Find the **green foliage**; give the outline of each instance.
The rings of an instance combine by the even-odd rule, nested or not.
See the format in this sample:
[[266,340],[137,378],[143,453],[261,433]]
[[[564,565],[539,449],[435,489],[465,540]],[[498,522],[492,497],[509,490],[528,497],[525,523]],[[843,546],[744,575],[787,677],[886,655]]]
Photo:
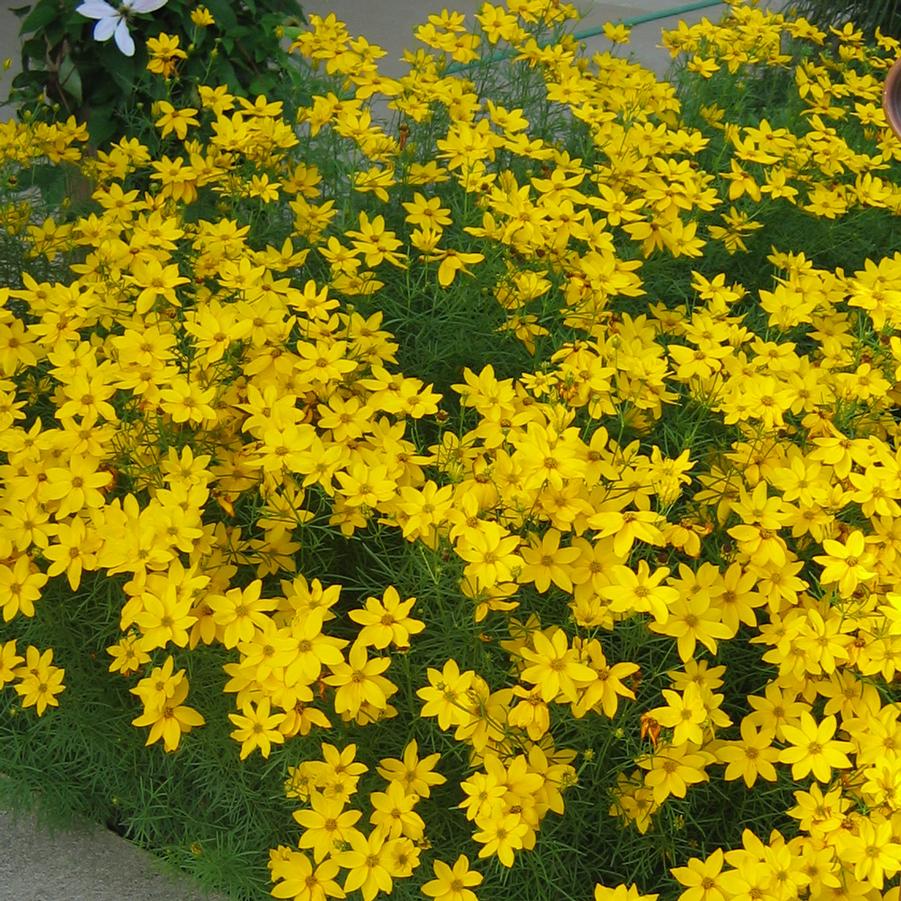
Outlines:
[[[0,647],[49,650],[66,680],[58,705],[36,710],[24,700],[28,666],[9,669],[0,706],[0,800],[19,806],[37,799],[58,817],[88,815],[236,899],[269,897],[267,857],[297,846],[299,801],[283,792],[294,767],[321,759],[323,741],[348,749],[368,768],[351,802],[366,833],[383,780],[376,768],[414,739],[447,781],[416,801],[427,828],[420,871],[395,880],[394,898],[418,898],[433,862],[481,851],[460,808],[464,781],[485,765],[558,755],[561,805],[536,815],[533,849],[518,849],[511,867],[487,850],[478,863],[481,901],[588,901],[593,883],[629,883],[671,901],[682,893],[673,867],[741,847],[748,827],[781,867],[781,840],[792,841],[793,867],[827,844],[787,812],[812,779],[785,766],[747,786],[715,756],[742,743],[751,697],[775,686],[821,717],[828,697],[856,742],[879,701],[898,701],[891,628],[881,611],[898,589],[896,536],[872,504],[897,500],[897,360],[887,346],[900,318],[901,257],[872,264],[873,246],[887,254],[898,248],[899,158],[876,125],[879,53],[844,63],[800,40],[783,59],[782,22],[761,21],[681,32],[689,57],[718,63],[714,73],[679,69],[675,88],[610,55],[569,65],[566,34],[544,52],[525,27],[517,39],[522,56],[444,79],[447,48],[466,59],[456,33],[420,38],[440,54],[422,54],[402,86],[371,72],[365,47],[314,18],[301,116],[196,103],[192,90],[221,72],[193,70],[197,46],[172,79],[104,107],[121,141],[108,153],[80,159],[71,127],[10,127],[36,144],[31,168],[16,151],[0,161],[0,273],[13,298],[0,307],[3,522]],[[390,662],[391,710],[338,708],[334,661],[301,686],[249,662],[274,629],[281,639],[304,627],[315,600],[288,591],[291,577],[337,589],[323,635]],[[559,634],[583,664],[602,645],[578,694],[625,671],[618,700],[585,706],[524,673],[541,631]],[[167,661],[191,682],[186,704],[205,719],[165,750],[142,723],[135,688]],[[94,508],[66,511],[44,482],[65,473],[64,441],[86,441],[81,426],[102,445],[91,457],[104,483]],[[424,629],[409,643],[366,645],[355,613],[389,586],[408,599]],[[705,693],[702,739],[680,742],[653,719],[665,692],[692,668]],[[831,589],[818,560],[821,543],[855,528],[882,556],[846,590]],[[420,691],[449,660],[472,677],[459,733],[424,713]],[[711,753],[700,782],[657,798],[645,775],[652,764],[700,742]],[[649,616],[638,600],[612,610],[621,580],[646,564],[664,579],[674,620]],[[259,581],[272,606],[237,646],[226,637],[225,594]],[[287,727],[270,751],[231,731],[234,713],[272,699]],[[748,611],[718,638],[685,604],[704,600],[720,625],[729,617],[723,569],[752,580]],[[829,776],[861,828],[879,786],[847,765]],[[809,463],[814,527],[796,529],[785,483],[799,457]],[[795,78],[812,56],[849,90],[832,98],[802,97]],[[61,406],[94,407],[94,386],[66,393],[87,371],[109,379],[114,417],[63,416]],[[10,584],[19,559],[47,580],[33,611],[14,609]],[[190,641],[149,622],[165,587],[201,637]],[[245,63],[235,42],[243,9],[211,2],[232,72]],[[533,570],[556,570],[554,558],[525,563],[551,524],[571,558],[542,586]],[[767,308],[765,294],[782,282],[818,298],[815,312]],[[534,683],[550,723],[533,734],[510,714]],[[369,120],[370,87],[396,99],[398,129],[389,133]],[[435,199],[448,218],[435,239],[415,229],[410,208]],[[60,547],[70,520],[86,528],[79,585]],[[853,872],[842,817],[832,818],[830,874]],[[167,130],[145,104],[163,99],[189,110],[184,134]],[[300,351],[341,353],[346,373],[320,377]],[[532,811],[545,796],[510,779],[510,815]],[[835,459],[816,442],[837,432],[856,455],[839,478]],[[451,508],[408,513],[423,483],[453,499]],[[479,537],[503,534],[517,553],[470,555]],[[330,717],[303,733],[291,688],[310,689],[301,707]],[[64,90],[80,109],[86,84],[73,55]],[[327,468],[292,457],[311,431]],[[134,25],[151,29],[188,7],[175,1]],[[175,154],[198,168],[184,182],[159,162]],[[151,658],[116,672],[125,639]],[[38,3],[27,26],[50,33],[59,23]],[[660,226],[669,244],[630,230],[629,209],[640,225]],[[83,210],[64,206],[78,174],[85,179]],[[734,162],[757,195],[729,192]],[[216,391],[211,415],[181,393]],[[764,537],[805,580],[794,588]],[[880,691],[863,709],[849,687]],[[467,265],[442,277],[441,265],[457,253]],[[187,566],[216,585],[191,589]],[[49,158],[65,146],[80,169]],[[794,194],[771,195],[785,173]],[[380,195],[363,176],[385,177]]]
[[[125,56],[112,39],[101,43],[93,39],[95,21],[79,13],[74,0],[39,0],[13,10],[23,20],[20,28],[22,72],[14,79],[10,100],[18,112],[46,122],[73,116],[88,123],[93,146],[103,146],[126,131],[141,134],[140,123],[147,121],[147,111],[155,100],[164,99],[183,104],[196,103],[196,89],[199,84],[226,85],[232,93],[253,98],[261,94],[290,101],[292,107],[307,100],[303,73],[283,47],[284,27],[296,27],[306,21],[298,0],[209,0],[206,6],[216,22],[208,26],[195,24],[191,15],[199,6],[191,0],[171,0],[154,13],[130,15],[128,22],[135,44],[134,56]],[[146,70],[150,56],[146,42],[163,34],[177,37],[188,58],[178,60],[171,79],[166,84]]]
[[901,38],[901,2],[897,0],[795,0],[789,4],[788,13],[805,17],[813,23],[822,28],[836,27],[841,28],[849,21],[871,36],[877,28],[885,34]]

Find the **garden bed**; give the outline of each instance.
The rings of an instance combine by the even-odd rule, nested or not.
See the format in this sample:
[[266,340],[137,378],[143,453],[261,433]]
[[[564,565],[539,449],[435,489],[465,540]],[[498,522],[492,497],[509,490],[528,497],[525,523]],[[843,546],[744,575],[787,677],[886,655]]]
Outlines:
[[[574,9],[544,0],[513,0],[471,21],[443,12],[418,29],[407,76],[380,76],[377,49],[316,15],[292,42],[299,95],[248,96],[202,79],[163,34],[149,50],[148,102],[130,109],[134,129],[101,141],[75,119],[2,125],[0,259],[9,276],[0,311],[0,762],[2,800],[90,816],[234,898],[396,897],[558,899],[897,898],[901,860],[896,653],[901,651],[901,467],[898,449],[900,147],[881,110],[881,83],[900,46],[734,3],[726,20],[677,29],[664,39],[681,61],[671,84],[610,53],[586,58],[573,38]],[[72,178],[89,185],[83,201],[60,199]],[[391,109],[392,123],[372,121],[373,97]]]

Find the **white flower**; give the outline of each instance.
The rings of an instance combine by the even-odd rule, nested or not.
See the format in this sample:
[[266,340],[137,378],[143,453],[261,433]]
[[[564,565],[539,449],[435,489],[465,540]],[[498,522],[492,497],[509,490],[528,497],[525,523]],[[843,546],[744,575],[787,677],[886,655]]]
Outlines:
[[127,19],[132,13],[147,13],[155,11],[165,5],[168,0],[125,0],[117,9],[103,0],[85,0],[75,11],[86,17],[98,20],[93,33],[94,39],[101,42],[113,37],[118,48],[126,56],[133,56],[135,51],[134,42],[128,30]]

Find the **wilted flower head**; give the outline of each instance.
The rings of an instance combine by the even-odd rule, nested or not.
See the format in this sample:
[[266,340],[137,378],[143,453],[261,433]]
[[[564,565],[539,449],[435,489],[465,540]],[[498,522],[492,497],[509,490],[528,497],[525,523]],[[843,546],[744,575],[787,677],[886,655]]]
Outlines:
[[101,42],[113,37],[118,48],[125,56],[134,56],[135,45],[128,29],[127,20],[131,14],[152,12],[164,6],[168,0],[126,0],[119,5],[118,9],[103,0],[86,0],[75,10],[85,17],[98,20],[93,33],[94,39]]

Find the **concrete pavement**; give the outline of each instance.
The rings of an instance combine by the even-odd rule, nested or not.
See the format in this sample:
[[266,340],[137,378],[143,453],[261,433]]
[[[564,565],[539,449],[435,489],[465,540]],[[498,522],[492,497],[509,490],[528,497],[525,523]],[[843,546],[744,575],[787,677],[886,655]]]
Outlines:
[[[370,0],[309,0],[303,4],[305,12],[323,15],[334,12],[337,18],[345,23],[353,36],[362,35],[388,52],[379,63],[380,71],[396,76],[406,70],[400,60],[404,49],[422,46],[413,40],[413,29],[426,21],[429,14],[444,8],[466,14],[468,26],[473,22],[472,16],[482,7],[483,0]],[[661,30],[675,27],[680,18],[692,25],[705,17],[719,19],[725,4],[717,4],[710,8],[639,25],[634,28],[629,46],[617,48],[616,53],[626,56],[631,52],[636,60],[660,75],[665,73],[671,62],[669,54],[658,46]],[[615,22],[651,13],[658,13],[686,3],[670,0],[637,0],[633,2],[605,3],[588,0],[570,0],[584,15],[576,30],[582,31],[600,27],[606,22]],[[611,50],[611,43],[603,37],[594,37],[586,41],[589,53]],[[492,0],[496,5],[502,0]]]
[[164,869],[161,862],[103,827],[87,825],[59,831],[39,827],[32,816],[17,816],[0,810],[0,901],[226,901],[198,889],[187,877],[181,878]]

